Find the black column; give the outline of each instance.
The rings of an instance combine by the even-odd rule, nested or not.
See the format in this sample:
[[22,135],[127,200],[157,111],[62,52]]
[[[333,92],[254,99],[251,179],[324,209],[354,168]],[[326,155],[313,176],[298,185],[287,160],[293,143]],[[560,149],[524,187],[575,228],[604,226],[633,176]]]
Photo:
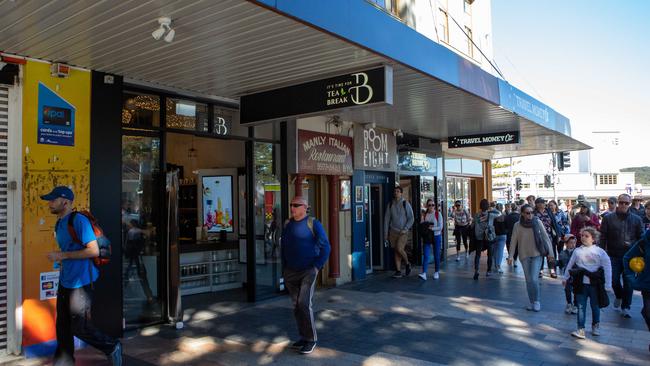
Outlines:
[[[254,145],[254,141],[248,139],[245,144],[246,182],[246,243],[247,275],[246,285],[247,301],[254,302],[256,298],[256,267],[255,248],[256,244],[255,225],[255,180]],[[254,138],[254,127],[248,127],[248,137]]]
[[111,241],[112,252],[111,263],[100,268],[100,278],[95,284],[93,314],[93,320],[98,327],[113,336],[121,336],[123,323],[122,290],[121,216],[121,119],[122,97],[122,77],[109,75],[98,72],[92,72],[90,158],[90,210],[98,220],[107,238]]

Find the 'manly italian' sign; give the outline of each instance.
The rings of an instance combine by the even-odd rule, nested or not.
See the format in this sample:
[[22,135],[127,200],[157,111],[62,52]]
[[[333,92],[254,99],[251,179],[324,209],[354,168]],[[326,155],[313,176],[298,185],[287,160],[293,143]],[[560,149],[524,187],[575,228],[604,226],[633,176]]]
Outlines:
[[520,135],[519,131],[511,131],[507,132],[499,132],[495,133],[460,136],[450,136],[448,140],[448,148],[458,148],[482,146],[494,145],[511,144],[519,143],[520,139]]
[[297,148],[298,162],[298,172],[302,174],[333,175],[352,175],[353,171],[353,161],[352,138],[344,136],[335,135],[303,130],[298,130],[298,144]]

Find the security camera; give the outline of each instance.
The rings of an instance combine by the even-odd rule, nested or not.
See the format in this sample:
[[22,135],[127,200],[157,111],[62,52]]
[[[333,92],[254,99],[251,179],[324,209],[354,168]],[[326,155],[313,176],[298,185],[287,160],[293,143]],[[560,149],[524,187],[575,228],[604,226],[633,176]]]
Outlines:
[[401,129],[397,129],[399,130],[394,131],[394,136],[401,138],[405,135],[404,134]]

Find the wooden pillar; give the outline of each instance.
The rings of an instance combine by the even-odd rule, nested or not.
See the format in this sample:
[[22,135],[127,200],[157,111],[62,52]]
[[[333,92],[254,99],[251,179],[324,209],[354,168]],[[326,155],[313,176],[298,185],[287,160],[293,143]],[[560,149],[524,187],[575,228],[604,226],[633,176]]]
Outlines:
[[340,273],[339,241],[339,203],[340,199],[339,176],[328,176],[329,194],[329,238],[331,249],[329,260],[329,278],[340,278]]
[[304,179],[304,175],[302,174],[297,174],[295,175],[294,188],[294,196],[302,196],[303,194],[302,184]]

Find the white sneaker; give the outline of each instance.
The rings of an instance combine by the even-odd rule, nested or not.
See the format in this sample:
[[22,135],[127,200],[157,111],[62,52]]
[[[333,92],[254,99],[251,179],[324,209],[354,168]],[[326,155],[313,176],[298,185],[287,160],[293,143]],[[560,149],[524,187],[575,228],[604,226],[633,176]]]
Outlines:
[[571,314],[577,314],[578,311],[578,307],[574,305],[573,307],[572,305]]
[[615,309],[619,309],[620,308],[622,303],[622,299],[616,298],[614,302],[613,306]]
[[573,336],[580,339],[586,339],[585,332],[584,328],[580,328],[570,334]]
[[500,274],[503,274],[504,272],[502,268],[500,267],[502,266],[498,266],[497,272]]
[[434,279],[436,280],[439,279],[439,272],[434,272],[433,276],[433,280]]
[[458,263],[460,260],[460,255],[457,255],[456,260]]
[[567,304],[565,308],[565,314],[571,314],[571,313],[573,309],[573,305],[571,304]]
[[531,303],[530,304],[526,306],[526,310],[529,311],[533,311],[534,309],[534,305],[535,304]]
[[468,258],[469,258],[469,252],[466,252],[465,257]]
[[597,323],[592,325],[592,335],[595,336],[600,336],[600,328],[599,323]]
[[535,301],[533,304],[533,311],[538,312],[541,310],[541,305],[539,301]]
[[418,277],[421,279],[425,281],[427,280],[427,276],[426,273],[422,273],[418,274]]

